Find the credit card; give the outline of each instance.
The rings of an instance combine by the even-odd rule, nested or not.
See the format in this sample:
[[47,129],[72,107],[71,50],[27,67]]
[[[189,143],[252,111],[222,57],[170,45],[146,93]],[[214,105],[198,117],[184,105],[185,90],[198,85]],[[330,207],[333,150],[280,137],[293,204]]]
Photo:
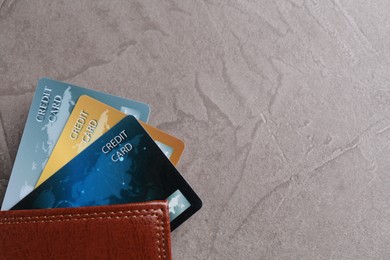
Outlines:
[[172,231],[201,208],[202,204],[201,200],[145,130],[133,116],[127,116],[82,152],[13,207],[12,209],[58,208],[117,204],[164,199],[168,199],[171,224]]
[[[118,110],[86,95],[82,95],[78,100],[60,136],[42,173],[37,182],[36,187],[37,187],[61,168],[72,159],[126,116],[127,115]],[[145,123],[140,123],[152,138],[159,146],[167,157],[171,159],[172,163],[176,165],[184,149],[184,143],[180,140],[164,132]]]
[[142,121],[147,122],[150,112],[150,107],[146,104],[136,101],[122,98],[96,91],[57,81],[45,78],[39,80],[32,102],[19,148],[2,205],[2,210],[10,209],[14,205],[21,199],[33,190],[60,135],[71,113],[76,102],[81,95],[88,95],[117,109],[134,116]]

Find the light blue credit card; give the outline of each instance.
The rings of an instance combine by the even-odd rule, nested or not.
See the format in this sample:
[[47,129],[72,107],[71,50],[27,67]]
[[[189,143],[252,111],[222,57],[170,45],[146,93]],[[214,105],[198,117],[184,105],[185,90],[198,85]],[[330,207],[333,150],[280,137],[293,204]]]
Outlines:
[[107,94],[93,90],[46,78],[41,78],[38,83],[32,102],[23,134],[8,185],[1,209],[8,210],[33,190],[37,181],[40,176],[53,149],[78,99],[82,95],[87,95],[138,119],[147,123],[150,112],[150,106],[144,103]]

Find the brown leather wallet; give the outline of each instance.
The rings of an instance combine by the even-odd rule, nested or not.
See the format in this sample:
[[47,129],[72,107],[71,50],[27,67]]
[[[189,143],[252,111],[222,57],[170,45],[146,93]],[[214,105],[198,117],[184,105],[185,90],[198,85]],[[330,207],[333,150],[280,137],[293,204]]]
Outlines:
[[166,201],[154,201],[150,202],[105,206],[72,208],[28,210],[0,211],[0,259],[158,259],[162,260],[171,259],[170,227],[168,206]]

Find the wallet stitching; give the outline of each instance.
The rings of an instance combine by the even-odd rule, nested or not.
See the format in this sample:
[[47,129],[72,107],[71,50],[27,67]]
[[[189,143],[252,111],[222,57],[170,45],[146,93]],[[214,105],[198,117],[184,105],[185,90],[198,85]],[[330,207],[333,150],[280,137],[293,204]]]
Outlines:
[[[78,213],[74,214],[47,215],[28,217],[20,217],[2,218],[0,222],[0,225],[13,224],[43,223],[46,222],[56,222],[75,221],[95,219],[122,219],[135,218],[144,216],[157,217],[159,221],[160,226],[160,230],[162,242],[160,246],[160,233],[157,240],[158,246],[159,258],[161,258],[161,251],[163,251],[164,260],[166,258],[165,237],[164,232],[164,228],[163,215],[159,214],[153,214],[151,213],[163,212],[163,209],[151,209],[149,210],[138,210],[118,211],[114,212],[114,211],[87,213],[82,214]],[[98,217],[98,215],[118,214],[118,213],[122,214],[135,213],[133,212],[139,213],[143,212],[147,214],[140,214],[129,216],[113,216],[115,217],[107,216],[102,216]],[[9,222],[1,222],[4,220],[9,220]],[[84,217],[82,218],[72,218],[76,216],[77,217]],[[54,219],[58,217],[61,219]],[[65,218],[67,217],[73,217],[71,218]],[[47,219],[51,217],[53,219]],[[35,218],[37,220],[31,220]]]
[[101,215],[116,214],[121,213],[119,214],[138,213],[147,213],[154,212],[154,213],[162,211],[162,209],[151,209],[147,210],[138,210],[118,211],[109,211],[103,212],[83,213],[68,214],[50,215],[31,216],[21,217],[11,217],[1,218],[0,221],[0,225],[2,220],[8,220],[12,221],[15,220],[36,219],[43,219],[61,217],[78,217],[94,215],[94,216]]
[[164,259],[167,259],[166,255],[165,244],[164,224],[163,220],[163,216],[161,216],[161,222],[160,220],[161,225],[161,229],[159,230],[161,230],[162,238],[162,245],[164,257]]
[[21,221],[4,222],[0,223],[0,225],[17,224],[37,223],[54,222],[62,222],[71,221],[76,220],[74,221],[83,220],[87,220],[91,219],[95,220],[110,219],[119,219],[126,218],[124,219],[133,218],[148,216],[152,217],[159,216],[161,216],[157,214],[142,214],[144,215],[126,216],[118,216],[110,217],[112,216],[100,217],[94,217],[74,218],[67,218],[55,219],[41,220]]

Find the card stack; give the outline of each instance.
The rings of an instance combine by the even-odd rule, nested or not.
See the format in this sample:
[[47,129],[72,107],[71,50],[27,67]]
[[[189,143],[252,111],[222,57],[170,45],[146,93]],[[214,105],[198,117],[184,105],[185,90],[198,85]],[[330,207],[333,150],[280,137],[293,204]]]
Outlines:
[[202,201],[175,168],[184,150],[184,143],[177,138],[147,124],[150,113],[150,106],[141,102],[122,98],[42,77],[38,82],[23,134],[1,209],[6,210],[78,207],[117,204],[167,199],[169,203],[169,211],[172,231],[202,207]]

